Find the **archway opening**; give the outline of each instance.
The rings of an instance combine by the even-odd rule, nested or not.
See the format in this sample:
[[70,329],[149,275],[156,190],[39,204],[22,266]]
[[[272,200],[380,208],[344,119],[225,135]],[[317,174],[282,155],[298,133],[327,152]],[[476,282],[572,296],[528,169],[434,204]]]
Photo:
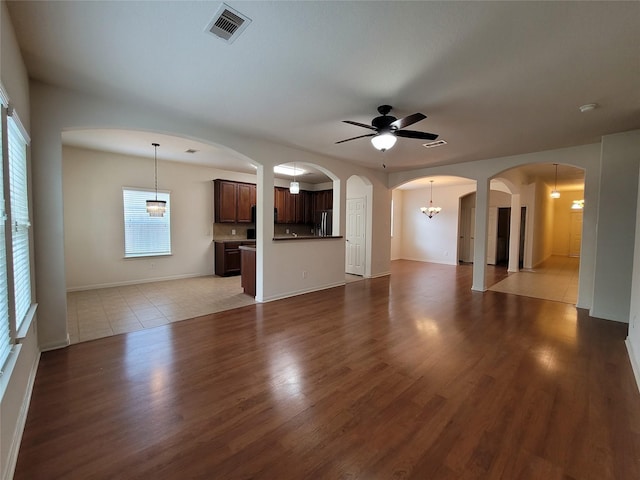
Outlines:
[[[509,208],[490,206],[490,219],[493,207],[498,222],[488,224],[488,236],[500,237],[500,214],[504,222],[502,233],[509,231],[507,261],[510,275],[488,289],[542,298],[574,304],[578,301],[583,209],[585,205],[584,190],[584,170],[570,165],[562,164],[539,163],[522,166],[504,171],[494,177],[492,182],[499,181],[506,187],[511,199]],[[498,242],[494,258],[501,257],[503,250]],[[518,256],[519,262],[510,261],[509,255]],[[492,258],[493,250],[487,252],[488,259]]]

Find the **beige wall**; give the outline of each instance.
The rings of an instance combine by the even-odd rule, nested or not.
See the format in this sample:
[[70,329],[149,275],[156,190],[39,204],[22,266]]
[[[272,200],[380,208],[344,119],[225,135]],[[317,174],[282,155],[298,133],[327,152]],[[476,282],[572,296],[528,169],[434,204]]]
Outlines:
[[402,255],[403,229],[403,211],[404,195],[402,190],[394,189],[392,193],[393,221],[393,228],[391,242],[391,252],[390,256],[391,260],[395,260],[403,258]]
[[95,151],[69,147],[63,147],[63,177],[65,266],[67,290],[72,290],[110,286],[146,281],[213,274],[213,179],[218,178],[242,181],[255,182],[255,176],[225,171],[212,168],[165,161],[158,161],[158,188],[171,191],[171,225],[172,255],[168,256],[125,259],[122,193],[123,186],[154,189],[153,164],[151,159]]
[[571,209],[574,200],[580,200],[584,199],[584,191],[582,189],[570,191],[562,191],[560,198],[553,200],[553,234],[552,255],[569,256],[570,241],[571,213],[577,211]]
[[[0,478],[5,479],[12,478],[15,466],[32,390],[40,356],[38,333],[41,309],[39,309],[31,325],[19,345],[14,346],[0,376]],[[31,135],[30,101],[27,72],[20,53],[5,2],[0,3],[0,78],[4,90],[25,128]],[[33,291],[37,301],[37,292],[34,287]]]

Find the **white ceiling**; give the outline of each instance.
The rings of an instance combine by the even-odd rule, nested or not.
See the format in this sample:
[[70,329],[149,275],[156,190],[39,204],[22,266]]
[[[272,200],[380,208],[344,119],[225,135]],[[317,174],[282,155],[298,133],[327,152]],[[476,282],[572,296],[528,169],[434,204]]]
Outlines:
[[[390,171],[476,160],[596,142],[605,134],[640,128],[640,2],[345,2],[323,1],[287,2],[226,2],[253,20],[234,44],[228,44],[204,32],[221,1],[108,1],[74,2],[8,1],[8,6],[30,76],[41,81],[109,98],[157,106],[181,116],[192,116],[217,128],[266,139],[378,169],[385,163]],[[419,140],[401,138],[393,149],[384,153],[374,150],[367,138],[338,145],[334,142],[369,132],[364,129],[340,122],[347,119],[369,124],[380,104],[391,104],[397,118],[420,111],[429,117],[408,128],[437,133],[448,145],[427,150]],[[195,142],[161,139],[147,133],[118,134],[117,140],[95,131],[65,133],[65,142],[96,148],[122,149],[124,153],[151,155],[150,141],[162,143],[162,157],[175,147],[176,156],[187,148],[199,148]],[[224,168],[250,168],[224,149],[199,145],[205,154]],[[588,113],[580,113],[578,106],[596,102],[600,107]]]

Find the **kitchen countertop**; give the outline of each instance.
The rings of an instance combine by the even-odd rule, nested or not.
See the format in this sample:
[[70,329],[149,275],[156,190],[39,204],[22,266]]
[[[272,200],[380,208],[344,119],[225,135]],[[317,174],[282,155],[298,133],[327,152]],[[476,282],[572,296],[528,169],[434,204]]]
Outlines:
[[239,237],[225,237],[221,238],[217,238],[213,239],[213,242],[221,243],[236,242],[254,242],[255,244],[256,240],[254,239],[250,239]]
[[311,240],[319,240],[338,239],[342,239],[344,236],[323,236],[301,235],[295,236],[289,235],[283,236],[273,237],[273,241],[288,241]]

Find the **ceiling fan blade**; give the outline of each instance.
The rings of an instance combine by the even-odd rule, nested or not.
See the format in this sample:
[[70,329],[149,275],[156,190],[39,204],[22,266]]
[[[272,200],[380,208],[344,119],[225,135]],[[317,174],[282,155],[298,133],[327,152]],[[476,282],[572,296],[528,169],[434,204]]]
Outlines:
[[378,134],[376,133],[371,133],[373,134],[368,134],[355,137],[336,142],[336,144],[338,144],[353,140],[366,137],[372,137]]
[[346,120],[342,122],[350,124],[357,126],[373,130],[376,130],[376,128],[370,125],[364,124],[358,122]]
[[394,132],[395,136],[401,137],[418,139],[429,140],[434,140],[438,138],[438,135],[426,132],[422,132],[409,130],[399,130]]
[[404,128],[420,121],[428,117],[421,113],[416,113],[411,115],[410,115],[392,122],[390,126],[395,128],[400,129]]

